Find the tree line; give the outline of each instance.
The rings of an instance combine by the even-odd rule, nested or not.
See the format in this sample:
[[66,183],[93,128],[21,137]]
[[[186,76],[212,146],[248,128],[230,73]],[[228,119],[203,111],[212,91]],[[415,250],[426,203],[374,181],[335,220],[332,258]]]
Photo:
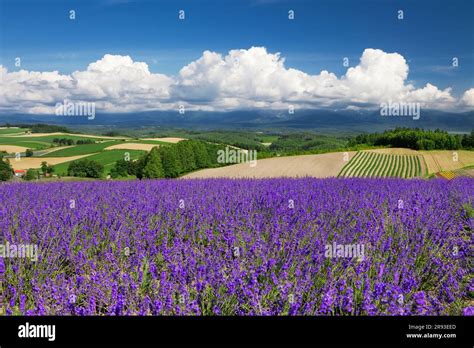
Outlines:
[[95,143],[95,141],[90,139],[80,139],[76,141],[72,139],[68,138],[55,138],[51,141],[54,143],[60,145],[74,145],[74,144],[78,145],[87,144],[91,144]]
[[383,133],[372,133],[359,135],[349,140],[348,145],[350,147],[359,145],[380,146],[401,147],[419,150],[446,150],[469,149],[474,148],[474,130],[469,134],[460,135],[456,134],[452,134],[438,129],[433,131],[429,130],[405,128],[395,128],[397,129],[384,131]]
[[185,140],[173,145],[163,145],[159,147],[155,147],[148,153],[142,156],[136,161],[118,160],[111,171],[111,178],[125,177],[131,175],[135,176],[140,179],[145,178],[175,178],[187,173],[198,169],[214,167],[224,165],[217,162],[217,151],[225,148],[222,145],[210,144],[203,141],[195,140]]
[[67,133],[71,133],[69,129],[65,127],[61,126],[44,124],[16,124],[6,123],[1,126],[9,128],[12,127],[17,127],[25,129],[30,129],[32,133],[52,133],[56,132]]

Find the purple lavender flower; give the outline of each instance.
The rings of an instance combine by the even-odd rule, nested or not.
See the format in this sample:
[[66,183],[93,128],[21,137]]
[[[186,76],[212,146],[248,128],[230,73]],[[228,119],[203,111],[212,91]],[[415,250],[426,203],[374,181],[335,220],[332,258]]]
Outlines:
[[474,316],[474,306],[469,306],[463,309],[463,315],[466,316]]
[[[5,312],[9,315],[253,315],[443,315],[472,313],[472,306],[459,310],[459,301],[467,301],[474,282],[468,283],[470,241],[465,238],[473,227],[465,208],[474,201],[474,179],[460,178],[451,180],[345,179],[305,179],[228,180],[223,179],[189,180],[104,181],[37,184],[31,183],[11,183],[0,185],[0,229],[3,238],[11,243],[37,243],[41,257],[35,265],[16,258],[0,258],[0,273],[4,270],[3,291]],[[325,245],[364,245],[364,259],[325,255]],[[70,209],[68,202],[72,198],[81,203],[81,209]],[[401,196],[406,203],[402,211],[396,208]],[[288,209],[288,199],[298,203],[295,209]],[[185,201],[186,209],[177,208],[180,198]]]

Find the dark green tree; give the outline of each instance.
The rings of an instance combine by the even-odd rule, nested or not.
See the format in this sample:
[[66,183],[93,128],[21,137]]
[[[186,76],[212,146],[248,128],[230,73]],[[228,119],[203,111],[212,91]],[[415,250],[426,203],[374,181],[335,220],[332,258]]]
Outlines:
[[182,174],[183,173],[192,171],[196,169],[196,162],[195,155],[193,149],[192,142],[188,140],[186,141],[181,141],[175,145],[180,158]]
[[125,177],[129,175],[130,161],[127,161],[123,159],[121,159],[116,162],[110,173],[112,178]]
[[160,152],[164,172],[164,176],[168,178],[175,178],[179,176],[182,171],[180,156],[175,145],[171,145],[169,146],[164,146],[159,149],[159,154]]
[[47,172],[48,165],[47,162],[43,161],[42,163],[41,161],[41,170],[44,176]]
[[12,168],[9,162],[2,159],[3,156],[0,155],[0,181],[7,181],[13,178],[13,173],[14,173]]
[[82,160],[74,161],[69,165],[68,170],[68,175],[70,176],[83,177],[98,178],[102,177],[104,169],[103,165],[95,161],[84,159]]
[[160,178],[164,177],[164,172],[160,155],[160,153],[157,147],[154,147],[147,155],[145,159],[144,158],[143,168],[141,171],[140,176],[144,178],[154,179],[155,178]]
[[206,168],[210,166],[211,162],[209,158],[209,155],[206,149],[206,147],[204,143],[197,141],[193,141],[192,145],[193,147],[196,163],[197,168]]
[[28,181],[35,180],[39,178],[39,174],[38,170],[34,169],[29,169],[26,174],[24,178],[24,179]]

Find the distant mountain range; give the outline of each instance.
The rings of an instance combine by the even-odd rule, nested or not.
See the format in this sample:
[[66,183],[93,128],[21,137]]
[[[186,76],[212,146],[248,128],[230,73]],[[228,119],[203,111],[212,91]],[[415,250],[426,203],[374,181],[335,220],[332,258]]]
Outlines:
[[80,116],[55,116],[20,114],[0,115],[0,124],[9,123],[15,124],[24,123],[43,123],[68,126],[128,129],[141,129],[151,127],[191,129],[253,129],[288,129],[332,131],[365,131],[370,132],[393,128],[398,126],[431,129],[437,128],[453,132],[470,132],[474,127],[474,111],[459,113],[445,112],[433,110],[424,110],[418,120],[404,116],[381,116],[378,111],[362,111],[298,110],[292,115],[286,111],[264,110],[253,110],[251,111],[216,112],[188,111],[184,114],[168,111],[162,111],[120,114],[97,114],[93,120]]

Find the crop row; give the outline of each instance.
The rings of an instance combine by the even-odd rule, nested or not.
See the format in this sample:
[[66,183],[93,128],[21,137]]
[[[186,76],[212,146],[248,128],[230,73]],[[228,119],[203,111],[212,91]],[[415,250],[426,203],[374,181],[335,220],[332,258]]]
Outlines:
[[342,169],[338,176],[341,177],[392,177],[407,178],[420,177],[422,173],[420,157],[416,155],[403,155],[385,154],[366,151],[361,151],[356,154]]

